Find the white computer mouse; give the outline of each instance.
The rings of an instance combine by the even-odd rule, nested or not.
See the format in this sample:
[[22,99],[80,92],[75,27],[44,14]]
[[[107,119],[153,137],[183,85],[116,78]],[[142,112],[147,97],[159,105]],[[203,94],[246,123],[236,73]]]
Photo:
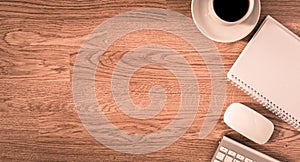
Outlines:
[[273,132],[274,128],[274,127],[273,123],[262,115],[245,105],[238,103],[234,103],[229,106],[225,112],[224,117],[224,121],[229,127],[238,132],[249,139],[259,144],[263,144],[267,142],[270,138]]

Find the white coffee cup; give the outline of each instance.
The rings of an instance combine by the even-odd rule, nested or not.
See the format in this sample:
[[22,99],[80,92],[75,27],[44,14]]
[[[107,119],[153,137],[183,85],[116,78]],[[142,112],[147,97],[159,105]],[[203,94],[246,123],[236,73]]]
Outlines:
[[[223,25],[233,25],[241,23],[247,19],[251,14],[253,10],[254,6],[254,1],[256,0],[248,0],[248,9],[244,15],[243,17],[236,21],[228,21],[224,20],[218,16],[215,10],[214,5],[214,0],[209,0],[208,7],[208,15],[211,16],[212,19],[217,22],[222,24]],[[236,6],[237,8],[240,6]],[[225,1],[227,0],[223,0]]]

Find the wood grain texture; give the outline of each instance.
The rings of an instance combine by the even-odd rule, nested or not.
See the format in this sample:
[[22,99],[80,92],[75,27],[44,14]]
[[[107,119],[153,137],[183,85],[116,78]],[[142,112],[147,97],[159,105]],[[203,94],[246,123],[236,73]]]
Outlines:
[[[103,95],[103,90],[109,92],[111,75],[109,74],[118,59],[130,49],[152,40],[175,48],[189,60],[199,80],[201,97],[199,110],[193,123],[186,133],[177,141],[170,146],[157,152],[143,155],[134,155],[117,152],[101,144],[90,135],[80,121],[75,109],[75,105],[73,100],[71,76],[76,56],[83,42],[95,27],[113,16],[130,10],[150,7],[174,10],[190,17],[190,0],[148,0],[144,1],[134,0],[94,0],[90,1],[52,0],[45,1],[39,0],[14,0],[10,1],[0,1],[0,157],[0,161],[209,161],[217,146],[217,141],[225,134],[243,143],[283,161],[300,161],[300,134],[294,129],[285,123],[231,84],[227,83],[226,101],[221,117],[213,130],[206,139],[198,140],[198,134],[206,115],[210,99],[211,81],[204,63],[202,59],[182,41],[162,32],[148,33],[148,37],[157,34],[164,37],[147,39],[131,39],[147,33],[146,31],[137,32],[132,35],[118,40],[105,54],[109,60],[98,67],[96,75],[96,92],[98,99],[110,121],[120,128],[130,132],[149,133],[154,132],[166,126],[172,119],[176,113],[178,108],[180,92],[176,77],[161,67],[147,66],[136,72],[130,83],[130,95],[135,104],[142,106],[148,105],[150,101],[148,93],[151,86],[159,84],[167,89],[168,101],[168,112],[162,112],[160,117],[152,120],[142,121],[128,118],[119,112],[110,95]],[[269,118],[275,125],[275,131],[270,141],[264,145],[257,145],[233,131],[224,124],[222,116],[227,106],[233,102],[242,102]],[[300,36],[300,0],[261,0],[262,8],[260,23],[266,15],[270,15],[279,21],[296,34]],[[237,42],[231,43],[215,43],[223,62],[226,72],[228,71],[254,33],[253,31],[249,36]],[[108,102],[101,102],[101,97],[105,98]],[[98,78],[105,77],[104,81]]]

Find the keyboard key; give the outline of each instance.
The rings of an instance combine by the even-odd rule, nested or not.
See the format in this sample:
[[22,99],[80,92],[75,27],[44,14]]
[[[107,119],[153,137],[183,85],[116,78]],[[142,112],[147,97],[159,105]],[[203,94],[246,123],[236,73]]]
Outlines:
[[233,157],[237,156],[235,155],[237,154],[233,151],[229,150],[228,154]]
[[225,156],[226,155],[220,152],[218,152],[216,156],[216,159],[223,161],[223,160]]
[[222,146],[221,145],[220,150],[221,152],[226,153],[228,152],[228,149]]
[[235,158],[233,162],[242,162],[240,161],[236,159]]
[[244,162],[252,162],[254,161],[248,158],[246,158]]
[[221,162],[219,160],[215,160],[212,162]]
[[226,156],[224,160],[224,162],[232,162],[233,160],[233,158],[229,156]]
[[242,161],[244,160],[244,156],[239,154],[237,154],[236,158]]

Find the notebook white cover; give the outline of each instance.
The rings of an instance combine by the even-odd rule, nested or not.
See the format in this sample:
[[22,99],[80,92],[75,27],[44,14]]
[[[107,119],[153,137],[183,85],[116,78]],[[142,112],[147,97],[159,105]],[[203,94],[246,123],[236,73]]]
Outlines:
[[228,79],[252,96],[269,109],[298,129],[300,129],[300,41],[299,37],[290,31],[277,21],[270,16],[267,16],[258,31],[249,42],[235,63],[227,74]]

